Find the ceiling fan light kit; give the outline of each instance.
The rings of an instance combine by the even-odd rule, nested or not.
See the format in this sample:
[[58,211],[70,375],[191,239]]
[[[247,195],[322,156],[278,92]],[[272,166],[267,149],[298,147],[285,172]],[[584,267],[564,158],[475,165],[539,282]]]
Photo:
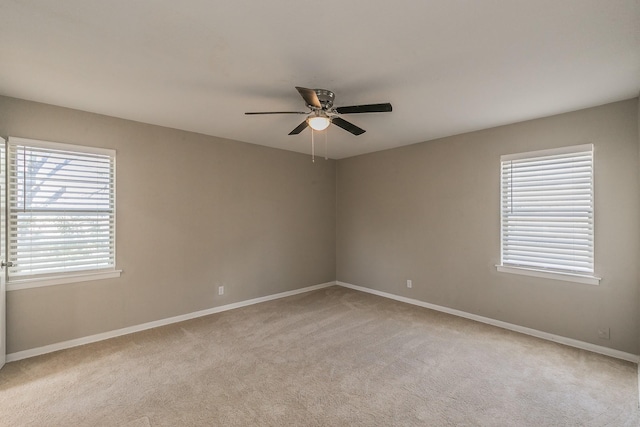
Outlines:
[[299,125],[288,134],[295,135],[299,134],[307,127],[311,127],[312,131],[312,159],[314,156],[314,150],[313,131],[322,131],[328,128],[331,123],[354,135],[361,135],[366,131],[338,116],[345,114],[352,114],[382,112],[392,112],[392,107],[390,103],[372,104],[339,107],[335,108],[333,105],[335,98],[335,94],[331,91],[324,89],[310,89],[302,87],[295,87],[305,102],[305,105],[311,110],[309,113],[293,111],[267,112],[247,112],[246,115],[274,114],[308,114],[308,117]]
[[330,125],[331,121],[329,117],[321,115],[316,115],[318,116],[313,116],[308,118],[307,120],[309,125],[312,129],[316,131],[320,131],[324,130]]

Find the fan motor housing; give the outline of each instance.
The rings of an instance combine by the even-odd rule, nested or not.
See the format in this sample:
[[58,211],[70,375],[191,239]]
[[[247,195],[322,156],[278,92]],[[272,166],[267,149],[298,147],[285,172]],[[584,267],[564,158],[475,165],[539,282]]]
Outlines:
[[315,92],[321,105],[323,110],[330,109],[333,105],[335,99],[335,95],[332,91],[324,89],[313,89]]

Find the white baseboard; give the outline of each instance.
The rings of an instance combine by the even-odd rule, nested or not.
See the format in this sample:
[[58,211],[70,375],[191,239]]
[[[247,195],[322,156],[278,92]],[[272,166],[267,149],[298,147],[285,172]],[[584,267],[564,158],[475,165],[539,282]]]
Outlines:
[[336,281],[337,285],[363,292],[430,309],[442,312],[498,327],[566,345],[635,363],[640,363],[640,356],[633,354],[573,339],[560,336],[537,330],[489,318],[438,305],[433,304],[414,299],[372,289],[347,283]]
[[247,300],[190,313],[115,330],[84,337],[70,340],[35,348],[12,353],[6,355],[6,362],[11,362],[57,351],[95,342],[171,324],[230,310],[264,302],[287,297],[336,285],[334,281],[298,289]]
[[312,291],[336,285],[422,307],[446,313],[543,339],[635,363],[640,363],[640,356],[601,346],[532,329],[442,306],[429,303],[418,300],[343,282],[335,281],[284,292],[225,305],[133,326],[75,339],[17,352],[6,355],[6,363],[95,342],[196,318],[230,310]]

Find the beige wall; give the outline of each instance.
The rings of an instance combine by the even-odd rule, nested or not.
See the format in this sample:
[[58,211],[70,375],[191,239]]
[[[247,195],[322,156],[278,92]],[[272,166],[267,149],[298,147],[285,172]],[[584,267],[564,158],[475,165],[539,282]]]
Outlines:
[[[117,149],[117,268],[124,270],[121,278],[7,292],[7,352],[11,353],[244,300],[335,280],[335,161],[311,161],[310,156],[15,99],[0,96],[0,135],[23,137]],[[221,298],[217,294],[218,285],[225,285],[226,293]]]
[[[309,156],[0,96],[0,134],[117,149],[117,267],[124,270],[120,279],[70,284],[7,293],[7,351],[11,353],[336,279],[628,352],[639,354],[640,164],[639,99],[341,160],[311,163]],[[594,142],[596,150],[596,272],[604,278],[599,287],[498,273],[494,266],[499,260],[499,156],[503,154]],[[611,327],[611,340],[597,339],[597,328]],[[226,295],[217,297],[218,285],[225,285]],[[412,279],[415,287],[406,289],[405,280]]]
[[[640,195],[638,121],[638,98],[599,107],[340,160],[337,169],[337,280],[416,299],[635,354],[639,352],[639,325]],[[595,270],[603,278],[599,286],[536,278],[497,272],[495,266],[499,261],[499,177],[500,155],[585,143],[595,144]],[[610,340],[599,339],[597,332],[602,326],[611,328]],[[413,279],[413,289],[406,289],[406,279]]]

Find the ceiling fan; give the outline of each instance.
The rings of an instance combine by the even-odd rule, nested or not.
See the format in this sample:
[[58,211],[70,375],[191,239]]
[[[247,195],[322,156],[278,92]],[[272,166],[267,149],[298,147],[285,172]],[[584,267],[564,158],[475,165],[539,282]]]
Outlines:
[[314,130],[319,131],[326,129],[331,123],[357,136],[363,134],[365,130],[343,119],[339,116],[343,114],[352,114],[382,112],[392,112],[392,107],[390,103],[371,104],[339,107],[334,107],[335,94],[332,91],[324,89],[310,89],[302,87],[295,87],[304,100],[307,107],[311,110],[310,112],[290,111],[266,112],[246,112],[245,115],[278,114],[308,114],[308,117],[299,125],[288,134],[291,135],[296,135],[301,133],[305,128],[310,127]]

